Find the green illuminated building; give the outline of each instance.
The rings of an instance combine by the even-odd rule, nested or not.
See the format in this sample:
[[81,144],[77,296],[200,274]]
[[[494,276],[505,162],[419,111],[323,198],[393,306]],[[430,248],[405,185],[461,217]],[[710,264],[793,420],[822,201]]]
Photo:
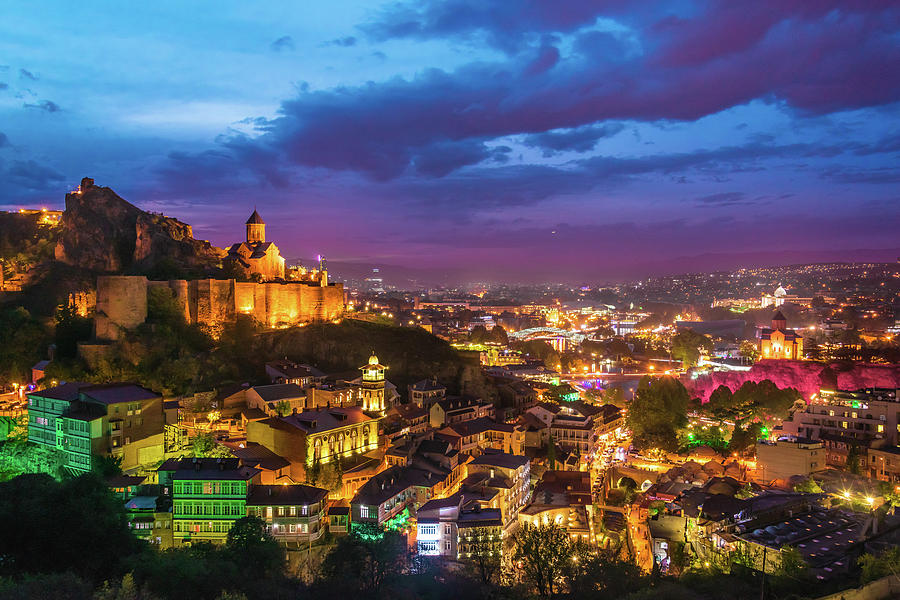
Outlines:
[[[123,458],[123,469],[139,464],[138,445],[143,450],[150,448],[146,442],[163,431],[162,399],[159,394],[135,384],[116,384],[100,385],[72,382],[44,390],[28,393],[28,438],[30,442],[63,452],[65,458],[64,467],[74,474],[90,472],[94,456],[117,456]],[[126,456],[126,447],[134,443],[132,456]],[[145,452],[139,453],[148,460],[154,458]]]
[[158,479],[164,493],[170,494],[172,499],[173,542],[176,546],[198,541],[220,543],[225,541],[228,533],[235,521],[247,515],[247,497],[253,485],[259,481],[260,470],[240,465],[239,458],[187,458],[166,460],[158,469]]

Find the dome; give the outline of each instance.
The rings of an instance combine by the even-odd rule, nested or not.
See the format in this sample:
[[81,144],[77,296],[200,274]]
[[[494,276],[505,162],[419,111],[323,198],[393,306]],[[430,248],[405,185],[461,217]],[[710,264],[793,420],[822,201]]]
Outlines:
[[787,295],[787,291],[781,286],[779,286],[775,291],[773,295],[776,297],[783,297]]
[[246,222],[246,224],[260,224],[264,225],[265,224],[256,210],[255,208],[253,212]]
[[373,353],[369,359],[368,362],[369,365],[373,365],[374,366],[379,364],[379,360],[377,356]]

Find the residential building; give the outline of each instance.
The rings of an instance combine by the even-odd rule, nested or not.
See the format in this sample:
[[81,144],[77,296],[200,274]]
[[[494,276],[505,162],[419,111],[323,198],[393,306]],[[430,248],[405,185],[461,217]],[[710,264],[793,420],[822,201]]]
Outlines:
[[491,449],[517,455],[524,455],[525,439],[525,430],[523,426],[496,422],[492,418],[481,417],[471,420],[464,421],[449,425],[439,430],[440,435],[455,439],[455,445],[458,451],[476,455]]
[[786,480],[796,475],[806,476],[826,468],[825,460],[826,456],[824,445],[820,442],[802,438],[782,438],[775,442],[759,441],[756,447],[757,460],[755,478],[761,481]]
[[430,471],[410,466],[405,467],[395,466],[380,472],[360,487],[356,495],[351,501],[351,523],[368,523],[382,527],[396,518],[404,519],[404,515],[415,514],[418,507],[437,496],[434,489],[443,482],[443,477]]
[[258,480],[259,470],[251,467],[242,466],[238,458],[185,458],[167,460],[157,470],[158,480],[164,491],[168,489],[172,499],[172,511],[174,542],[175,546],[200,541],[219,543],[224,542],[234,522],[247,514],[247,495]]
[[446,387],[439,383],[434,379],[424,379],[409,385],[408,390],[409,398],[410,402],[422,408],[430,409],[431,405],[440,400],[444,399],[446,395]]
[[420,508],[417,514],[417,553],[426,556],[443,556],[453,560],[465,560],[471,558],[473,554],[482,552],[495,553],[500,556],[504,534],[503,525],[499,509],[486,509],[466,494],[458,493],[447,498],[431,500]]
[[327,463],[333,461],[335,457],[350,458],[376,449],[378,442],[378,419],[366,414],[362,408],[353,406],[310,410],[283,417],[272,417],[258,421],[247,422],[247,441],[261,444],[274,453],[290,461],[292,477],[296,480],[304,480],[305,469],[316,461]]
[[476,491],[493,488],[498,492],[488,507],[500,510],[504,526],[507,526],[516,521],[518,514],[530,499],[530,479],[531,475],[530,462],[528,458],[500,452],[491,452],[480,455],[467,464],[468,475],[463,483],[463,490]]
[[65,457],[64,467],[75,474],[91,471],[92,457],[116,456],[122,458],[122,469],[126,470],[160,461],[163,457],[164,429],[163,401],[160,395],[138,385],[125,383],[100,385],[73,382],[27,394],[28,402],[29,441],[62,451]]
[[898,390],[892,389],[871,388],[854,391],[836,391],[824,389],[810,402],[805,411],[795,411],[790,420],[783,422],[783,429],[786,434],[820,440],[825,433],[855,439],[863,446],[868,446],[872,440],[881,440],[888,445],[898,445],[898,432],[900,432],[900,402],[898,402]]
[[243,442],[237,447],[229,445],[231,453],[240,460],[242,465],[255,468],[260,471],[259,483],[267,485],[282,484],[282,485],[294,483],[291,473],[291,462],[276,454],[261,444],[250,442]]
[[249,409],[258,409],[269,416],[286,416],[304,410],[307,404],[307,392],[294,382],[251,387],[245,391],[246,404]]
[[448,397],[431,405],[429,421],[431,426],[436,428],[478,418],[489,417],[493,418],[494,408],[492,404],[475,397]]
[[870,478],[893,483],[900,483],[900,449],[896,446],[887,446],[885,447],[868,449],[866,472]]
[[135,536],[161,549],[171,548],[173,544],[173,526],[171,506],[171,498],[154,494],[142,494],[131,497],[125,503],[125,509],[128,520],[128,526]]
[[302,388],[306,388],[325,380],[325,374],[316,368],[309,365],[300,364],[286,359],[266,363],[265,367],[266,373],[273,384],[295,384]]
[[429,428],[428,418],[429,414],[427,408],[412,403],[396,404],[388,410],[385,418],[381,423],[387,446],[397,438],[408,435],[417,435],[426,432]]
[[262,484],[253,486],[246,499],[247,516],[256,516],[264,521],[268,530],[277,541],[288,546],[295,545],[303,547],[321,537],[325,531],[326,522],[325,513],[328,490],[300,484],[286,485],[268,485]]

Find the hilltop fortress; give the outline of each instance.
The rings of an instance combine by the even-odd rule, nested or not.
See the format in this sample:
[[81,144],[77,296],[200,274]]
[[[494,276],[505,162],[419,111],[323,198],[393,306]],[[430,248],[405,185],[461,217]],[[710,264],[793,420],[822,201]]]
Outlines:
[[117,340],[121,331],[133,328],[144,322],[148,315],[148,295],[154,290],[163,290],[172,295],[187,323],[204,325],[214,329],[242,314],[250,316],[267,328],[285,327],[316,321],[332,320],[341,316],[344,309],[343,284],[328,283],[328,275],[322,259],[317,270],[292,270],[292,281],[285,281],[285,261],[276,245],[265,240],[265,224],[255,209],[246,225],[246,241],[232,245],[224,254],[222,262],[257,281],[244,282],[233,279],[212,279],[153,281],[143,276],[102,276],[98,278],[94,333],[97,340]]
[[142,276],[100,276],[97,282],[97,300],[94,324],[95,337],[99,340],[117,340],[122,330],[135,328],[145,321],[148,315],[148,295],[152,289],[162,289],[172,294],[188,323],[204,325],[215,328],[241,314],[250,315],[263,325],[270,328],[291,326],[315,321],[336,319],[342,315],[344,308],[343,285],[318,281],[274,282],[241,282],[233,279],[221,280],[215,279],[152,281]]
[[[188,323],[204,325],[214,329],[242,314],[249,315],[265,327],[276,328],[339,318],[344,312],[343,284],[329,282],[324,260],[320,257],[318,268],[285,268],[285,261],[276,245],[266,239],[266,226],[256,209],[246,223],[246,239],[223,250],[193,236],[191,226],[169,217],[146,212],[127,202],[109,188],[97,186],[91,178],[84,178],[78,188],[67,195],[55,256],[58,261],[90,271],[105,273],[97,278],[94,337],[100,343],[119,339],[123,331],[137,327],[147,319],[150,294],[164,291],[171,295]],[[186,278],[164,280],[165,273]],[[79,310],[87,315],[91,306],[79,306]],[[128,271],[152,275],[122,275]]]

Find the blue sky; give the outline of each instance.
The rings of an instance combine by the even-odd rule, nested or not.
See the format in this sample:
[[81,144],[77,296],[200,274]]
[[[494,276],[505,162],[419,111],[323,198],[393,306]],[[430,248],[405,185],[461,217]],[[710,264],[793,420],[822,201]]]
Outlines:
[[87,175],[143,208],[164,212],[193,224],[196,235],[222,245],[241,239],[243,221],[255,205],[269,224],[269,236],[292,258],[324,253],[332,260],[463,270],[473,278],[599,280],[668,271],[811,260],[893,259],[900,251],[900,75],[900,10],[890,2],[762,1],[751,4],[724,2],[537,2],[448,0],[444,2],[374,3],[102,2],[9,2],[0,6],[0,174],[5,178],[0,208],[40,205],[61,207],[65,192]]

